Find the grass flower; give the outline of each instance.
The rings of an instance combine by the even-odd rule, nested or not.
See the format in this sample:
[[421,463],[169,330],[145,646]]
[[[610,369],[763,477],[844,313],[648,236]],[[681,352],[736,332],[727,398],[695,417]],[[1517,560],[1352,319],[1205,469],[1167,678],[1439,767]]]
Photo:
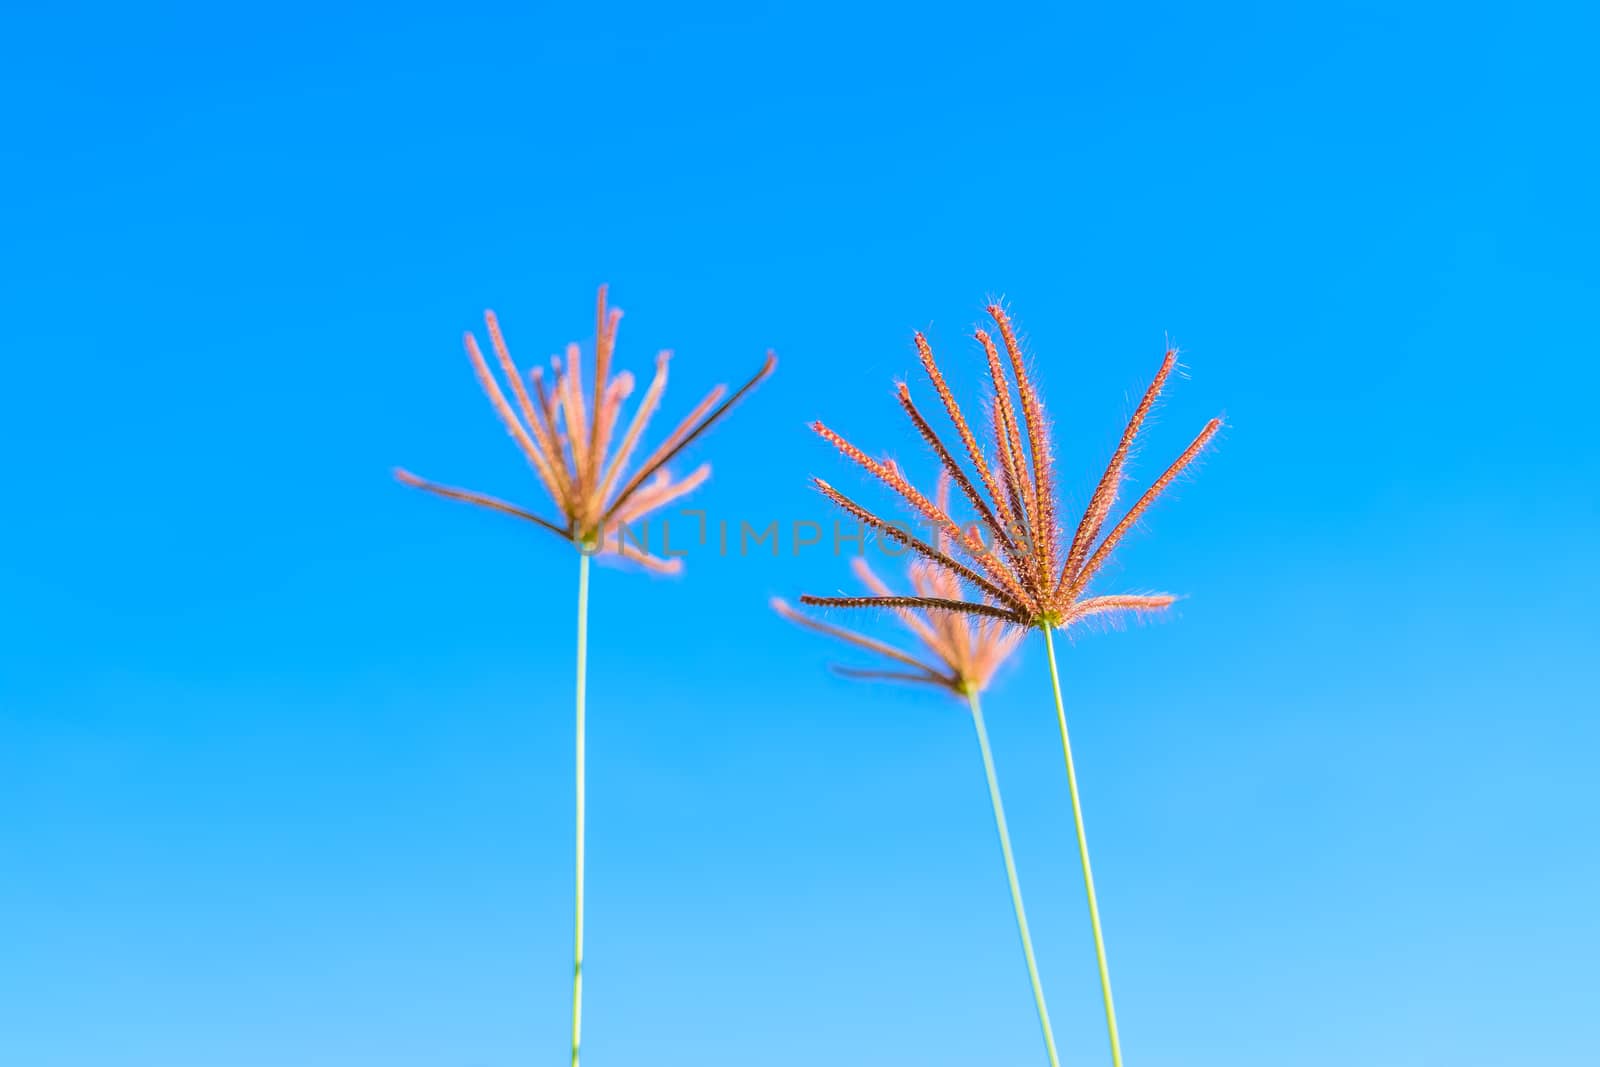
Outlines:
[[559,521],[540,517],[529,510],[480,493],[431,482],[402,469],[395,474],[404,483],[444,497],[485,507],[535,524],[575,544],[586,554],[621,555],[656,573],[680,571],[681,559],[662,559],[627,541],[626,527],[693,491],[711,475],[708,463],[679,478],[666,467],[774,369],[776,360],[770,352],[759,372],[730,396],[724,386],[716,386],[639,465],[630,469],[630,462],[665,392],[671,352],[663,351],[657,355],[654,377],[625,428],[621,416],[636,383],[630,371],[612,374],[612,360],[621,311],[607,308],[604,286],[598,295],[592,391],[586,387],[580,347],[569,343],[565,361],[553,357],[548,384],[542,368],[532,368],[526,383],[513,360],[493,311],[485,313],[489,342],[517,405],[512,405],[471,332],[464,334],[465,347],[478,379],[503,424],[526,457],[559,516]]
[[944,582],[936,587],[926,581],[909,596],[875,588],[870,596],[801,596],[805,605],[849,609],[881,608],[1002,621],[1043,631],[1101,982],[1113,1063],[1121,1067],[1121,1047],[1076,775],[1064,711],[1052,633],[1090,619],[1108,619],[1164,610],[1176,599],[1169,594],[1091,594],[1091,586],[1125,535],[1218,434],[1222,422],[1213,418],[1179,455],[1107,530],[1124,481],[1127,461],[1142,427],[1176,364],[1176,351],[1167,351],[1156,375],[1136,407],[1080,519],[1070,527],[1061,522],[1048,420],[1008,314],[996,304],[986,309],[999,335],[999,346],[987,329],[976,330],[993,388],[985,444],[980,443],[920,332],[914,337],[920,361],[955,431],[957,446],[950,448],[915,403],[905,382],[898,385],[898,403],[979,519],[974,529],[960,527],[943,501],[929,499],[907,480],[892,461],[876,461],[819,421],[813,428],[843,454],[894,491],[936,534],[933,544],[875,514],[819,478],[813,481],[828,499],[865,526],[904,546]]
[[[835,626],[797,611],[778,598],[771,605],[782,617],[871,653],[886,663],[882,668],[834,667],[836,672],[851,678],[897,681],[934,686],[967,701],[976,732],[1021,942],[1043,1035],[1052,1067],[1060,1065],[1026,916],[999,787],[979,696],[1000,665],[1014,652],[1026,631],[1001,618],[989,617],[970,618],[955,612],[903,607],[896,611],[902,623],[922,644],[923,652],[916,655],[857,632]],[[908,570],[911,586],[918,598],[955,599],[961,595],[959,579],[950,571],[919,558],[912,561]],[[878,597],[895,596],[864,559],[857,557],[851,563],[860,581]],[[936,498],[940,510],[948,512],[949,477],[941,477]],[[947,551],[948,533],[936,533],[938,547]]]
[[694,490],[711,475],[708,463],[679,478],[667,467],[776,367],[771,352],[757,374],[729,396],[725,387],[715,387],[637,467],[629,464],[665,391],[670,353],[663,351],[657,357],[654,377],[631,417],[623,424],[624,406],[635,386],[631,372],[612,373],[612,361],[621,311],[608,308],[603,285],[597,299],[594,363],[586,381],[579,345],[568,345],[565,360],[553,359],[548,383],[541,368],[533,368],[526,381],[513,360],[493,311],[485,314],[489,342],[516,404],[512,405],[472,332],[464,335],[465,348],[478,379],[500,419],[528,461],[555,510],[556,518],[544,518],[527,509],[477,492],[431,482],[402,469],[395,472],[401,482],[440,496],[481,506],[531,523],[572,543],[579,552],[576,691],[576,875],[571,1065],[578,1066],[581,1034],[584,907],[586,649],[590,558],[597,555],[622,557],[653,573],[672,573],[681,569],[682,559],[663,559],[628,541],[626,527]]

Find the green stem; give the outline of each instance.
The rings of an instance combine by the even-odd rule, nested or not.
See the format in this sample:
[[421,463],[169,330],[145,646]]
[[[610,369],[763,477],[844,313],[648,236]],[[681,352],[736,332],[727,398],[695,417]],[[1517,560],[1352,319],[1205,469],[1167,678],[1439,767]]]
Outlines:
[[583,946],[584,940],[585,800],[585,717],[588,596],[590,561],[590,553],[580,551],[577,621],[576,716],[576,771],[575,778],[576,800],[576,839],[575,926],[572,1025],[572,1067],[578,1067],[581,1030]]
[[968,696],[982,756],[995,820],[1005,865],[1018,928],[1038,1014],[1051,1067],[1060,1067],[1044,996],[1041,985],[1017,875],[1005,816],[991,751],[976,689],[968,689]]
[[1096,952],[1111,1051],[1114,1067],[1122,1067],[1122,1058],[1111,985],[1077,781],[1065,716],[1058,670],[1050,625],[1043,626],[1068,781],[1072,808]]

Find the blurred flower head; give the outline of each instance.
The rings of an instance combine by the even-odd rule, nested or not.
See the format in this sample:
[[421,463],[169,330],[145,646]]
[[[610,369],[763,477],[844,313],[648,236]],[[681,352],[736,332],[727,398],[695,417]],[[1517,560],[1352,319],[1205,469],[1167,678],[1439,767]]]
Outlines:
[[612,372],[612,360],[621,311],[607,307],[605,286],[598,293],[592,387],[586,387],[582,356],[577,343],[568,344],[565,359],[552,358],[548,383],[543,368],[533,367],[526,382],[511,356],[493,311],[485,313],[488,338],[516,405],[509,400],[472,333],[465,333],[465,346],[475,372],[494,409],[525,456],[555,508],[556,518],[543,518],[529,510],[486,495],[425,480],[403,469],[395,471],[399,481],[444,497],[479,505],[534,523],[571,542],[586,553],[618,555],[660,574],[681,570],[681,559],[662,559],[627,541],[625,527],[693,491],[711,475],[707,463],[680,477],[667,470],[669,464],[773,370],[777,359],[770,352],[760,371],[730,396],[724,386],[715,387],[640,464],[629,465],[666,388],[670,352],[658,353],[653,380],[624,427],[622,411],[636,384],[630,371]]
[[[894,613],[923,646],[922,655],[909,653],[865,635],[826,623],[796,610],[781,599],[774,598],[771,606],[786,619],[871,652],[887,662],[885,667],[869,669],[835,666],[835,671],[847,677],[908,682],[942,687],[962,696],[984,689],[998,668],[1016,648],[1026,630],[997,617],[977,617],[918,606],[899,607]],[[909,582],[917,598],[958,599],[961,594],[959,579],[950,571],[916,555],[909,565]],[[860,556],[851,561],[857,577],[875,596],[893,598],[895,594]],[[943,512],[949,511],[949,477],[941,473],[935,501]],[[949,535],[942,531],[934,535],[940,551],[948,551]]]

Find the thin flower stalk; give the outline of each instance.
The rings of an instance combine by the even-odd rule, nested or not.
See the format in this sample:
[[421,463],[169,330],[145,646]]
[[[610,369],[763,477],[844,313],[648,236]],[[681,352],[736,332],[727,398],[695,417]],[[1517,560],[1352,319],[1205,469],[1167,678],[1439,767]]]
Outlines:
[[995,822],[1007,875],[1018,930],[1029,974],[1043,1038],[1051,1067],[1059,1067],[1059,1060],[1027,921],[994,763],[977,689],[968,690],[969,704],[983,762]]
[[929,546],[820,479],[813,479],[824,496],[868,527],[908,548],[930,572],[945,576],[944,587],[907,596],[880,591],[870,596],[801,596],[801,603],[815,607],[925,612],[929,618],[950,615],[984,621],[1000,620],[1044,632],[1107,1020],[1113,1065],[1121,1067],[1121,1048],[1077,782],[1062,700],[1052,632],[1090,620],[1109,620],[1161,612],[1175,602],[1173,595],[1130,593],[1091,596],[1090,589],[1123,539],[1154,503],[1208,447],[1223,426],[1220,418],[1210,420],[1179,455],[1105,532],[1126,478],[1126,467],[1141,430],[1176,365],[1177,352],[1169,350],[1129,420],[1082,516],[1069,528],[1061,523],[1049,421],[1010,317],[1002,307],[986,308],[1000,341],[987,329],[976,329],[992,391],[987,404],[989,448],[986,452],[922,334],[914,335],[918,358],[959,441],[960,458],[928,420],[904,382],[898,385],[897,400],[941,466],[941,477],[958,488],[977,518],[982,537],[961,535],[947,507],[933,505],[888,462],[875,460],[821,421],[813,429],[851,461],[891,489],[918,519],[952,534]]
[[582,1031],[586,820],[586,673],[589,588],[591,557],[623,559],[653,574],[677,573],[683,560],[657,557],[625,534],[628,526],[693,491],[710,476],[706,463],[684,476],[673,473],[668,466],[775,369],[775,356],[769,353],[760,371],[730,395],[724,386],[715,387],[635,468],[629,464],[665,391],[670,353],[659,353],[652,382],[624,428],[622,411],[635,386],[631,372],[611,373],[621,310],[608,308],[604,286],[598,293],[592,386],[586,386],[580,346],[569,344],[564,358],[552,358],[548,382],[541,367],[524,374],[515,364],[494,312],[485,312],[486,332],[499,373],[498,377],[473,333],[465,333],[464,343],[472,368],[494,411],[524,455],[556,513],[552,519],[487,494],[429,481],[400,468],[394,472],[401,482],[433,494],[509,515],[552,533],[576,546],[579,556],[577,611],[575,705],[575,882],[571,1065],[579,1067]]
[[1083,817],[1076,771],[1069,738],[1052,635],[1050,628],[1043,628],[1058,724],[1061,739],[1080,861],[1096,953],[1098,976],[1100,982],[1109,1043],[1113,1063],[1119,1067],[1122,1062],[1120,1038],[1095,885]]
[[575,867],[574,950],[571,1038],[571,1066],[578,1067],[581,1047],[584,938],[586,807],[586,675],[590,553],[579,554],[579,583],[577,599],[576,677],[575,690],[576,719],[575,740]]
[[[797,611],[781,600],[773,600],[775,610],[790,621],[839,640],[871,654],[887,665],[870,668],[835,666],[835,672],[850,678],[903,682],[936,687],[967,701],[976,733],[1017,927],[1050,1067],[1059,1067],[1059,1060],[1028,924],[1000,790],[979,696],[1001,664],[1014,652],[1026,631],[997,616],[973,618],[953,611],[929,610],[921,600],[957,600],[962,593],[956,571],[934,567],[919,557],[910,564],[909,575],[915,597],[898,597],[859,556],[851,562],[860,581],[880,602],[905,601],[895,614],[922,646],[914,653]],[[939,511],[949,512],[949,477],[941,477],[936,496]],[[953,531],[939,530],[931,550],[947,554]]]

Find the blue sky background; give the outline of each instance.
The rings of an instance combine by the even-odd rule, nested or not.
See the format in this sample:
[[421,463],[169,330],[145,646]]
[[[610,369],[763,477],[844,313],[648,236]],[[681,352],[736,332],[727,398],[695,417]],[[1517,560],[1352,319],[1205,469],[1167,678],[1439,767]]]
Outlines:
[[[396,487],[392,464],[532,503],[538,491],[475,386],[457,339],[492,305],[525,363],[591,334],[593,286],[607,280],[625,310],[620,360],[643,371],[659,346],[677,350],[668,417],[778,349],[780,373],[698,450],[717,474],[694,502],[733,522],[832,518],[804,481],[814,471],[884,503],[803,427],[816,416],[925,473],[930,467],[890,395],[925,327],[966,396],[980,392],[971,328],[990,294],[1012,302],[1057,425],[1063,479],[1080,503],[1170,335],[1187,354],[1134,473],[1149,478],[1217,411],[1231,424],[1217,447],[1128,543],[1104,588],[1185,593],[1170,620],[1076,639],[1063,662],[1128,1056],[1138,1067],[1485,1067],[1600,1063],[1595,650],[1600,451],[1594,435],[1596,268],[1594,14],[1575,4],[1123,7],[872,5],[314,7],[60,5],[8,14],[0,25],[0,353],[0,436],[8,481],[0,547],[0,1062],[19,1067],[475,1067],[565,1062],[570,928],[572,553],[538,531]],[[867,688],[825,674],[832,649],[770,616],[767,596],[848,586],[845,561],[814,549],[798,557],[692,555],[678,582],[599,570],[593,602],[587,1065],[1038,1065],[1043,1063],[973,741],[960,709],[933,693]],[[1042,650],[1029,645],[987,699],[1047,989],[1067,1063],[1108,1062]]]

